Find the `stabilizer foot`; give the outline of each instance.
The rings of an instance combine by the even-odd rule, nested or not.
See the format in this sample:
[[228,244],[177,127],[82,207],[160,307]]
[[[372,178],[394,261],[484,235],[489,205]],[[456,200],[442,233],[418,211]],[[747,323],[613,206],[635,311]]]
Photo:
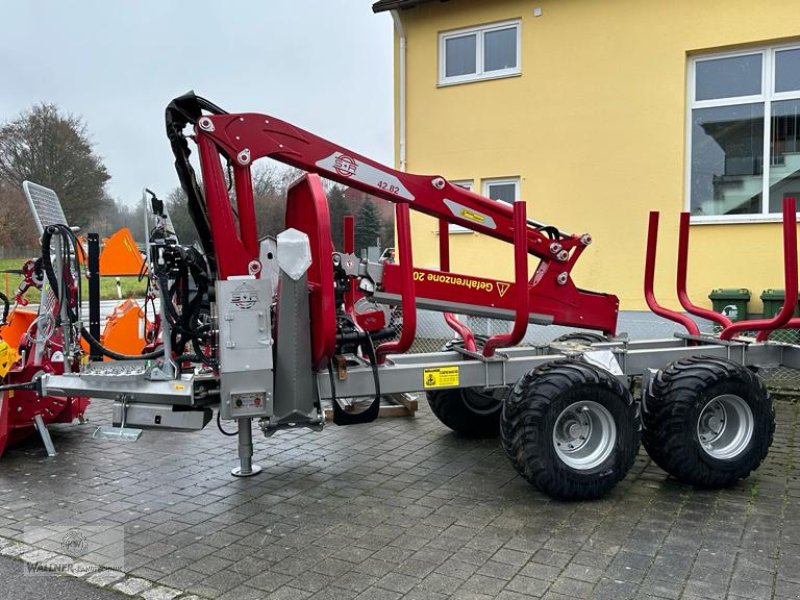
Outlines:
[[36,414],[34,417],[34,423],[45,447],[48,457],[54,457],[57,453],[46,425],[43,420],[41,414]]
[[252,464],[253,449],[252,434],[252,418],[241,418],[237,420],[239,425],[238,445],[240,466],[231,470],[231,474],[236,477],[248,477],[256,475],[262,471],[261,466]]
[[245,471],[242,467],[237,467],[231,470],[231,474],[235,477],[241,477],[239,478],[250,477],[258,474],[262,471],[262,467],[258,465],[251,465],[249,471]]

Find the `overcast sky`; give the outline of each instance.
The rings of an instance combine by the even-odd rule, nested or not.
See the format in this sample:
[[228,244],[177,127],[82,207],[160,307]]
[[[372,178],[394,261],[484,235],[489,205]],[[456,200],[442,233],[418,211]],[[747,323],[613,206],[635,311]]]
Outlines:
[[112,197],[135,203],[145,185],[165,194],[178,184],[164,130],[164,108],[171,99],[191,89],[230,112],[255,111],[274,115],[383,162],[392,162],[392,23],[388,13],[373,15],[370,0],[269,0],[233,2],[202,0],[147,0],[127,1],[0,0],[0,121],[7,121],[37,102],[51,102],[86,121],[93,140],[112,177],[108,188]]

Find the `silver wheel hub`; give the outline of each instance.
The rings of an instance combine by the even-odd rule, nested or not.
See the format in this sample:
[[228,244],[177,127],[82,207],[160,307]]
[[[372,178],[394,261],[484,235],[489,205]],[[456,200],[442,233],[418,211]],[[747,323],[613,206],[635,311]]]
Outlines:
[[581,401],[567,406],[557,417],[553,430],[553,445],[559,459],[569,467],[578,470],[587,470],[592,469],[603,463],[612,452],[616,442],[617,431],[613,417],[606,407],[594,401]]
[[743,452],[747,447],[752,439],[754,428],[754,419],[751,408],[741,397],[731,394],[725,394],[711,399],[701,410],[697,423],[697,437],[704,452],[715,459],[726,460],[734,458]]

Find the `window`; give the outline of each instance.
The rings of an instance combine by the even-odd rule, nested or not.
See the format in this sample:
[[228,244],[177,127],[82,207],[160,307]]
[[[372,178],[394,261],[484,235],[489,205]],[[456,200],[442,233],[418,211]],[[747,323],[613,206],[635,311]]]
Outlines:
[[710,222],[772,219],[781,212],[783,198],[793,196],[800,197],[800,47],[775,47],[691,59],[689,73],[688,187],[687,199],[694,222]]
[[440,50],[439,83],[443,85],[516,75],[520,73],[520,21],[512,21],[440,34],[439,45]]
[[483,180],[483,195],[495,200],[512,203],[519,198],[519,178],[500,178],[496,179],[487,179]]
[[[465,189],[469,191],[473,191],[473,180],[455,180],[453,181],[449,181],[451,184]],[[450,223],[448,229],[449,233],[473,233],[473,231],[463,226]]]

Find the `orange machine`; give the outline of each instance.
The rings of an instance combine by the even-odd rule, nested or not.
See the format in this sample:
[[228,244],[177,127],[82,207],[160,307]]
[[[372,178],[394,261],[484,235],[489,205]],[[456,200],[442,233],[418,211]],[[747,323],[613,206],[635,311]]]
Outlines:
[[[135,355],[142,353],[146,343],[145,335],[147,330],[147,325],[144,311],[134,299],[127,299],[120,303],[106,319],[106,323],[100,340],[105,347],[121,354]],[[84,349],[89,352],[88,344]],[[107,356],[104,360],[110,360]],[[82,344],[87,343],[82,340]]]
[[8,322],[4,325],[0,326],[0,340],[4,341],[16,352],[19,348],[21,336],[26,333],[37,316],[37,311],[18,307],[16,307],[8,314]]
[[135,276],[140,274],[144,263],[143,258],[129,229],[124,226],[108,238],[104,239],[104,246],[100,255],[100,276],[106,276],[110,275],[117,276],[128,275]]

